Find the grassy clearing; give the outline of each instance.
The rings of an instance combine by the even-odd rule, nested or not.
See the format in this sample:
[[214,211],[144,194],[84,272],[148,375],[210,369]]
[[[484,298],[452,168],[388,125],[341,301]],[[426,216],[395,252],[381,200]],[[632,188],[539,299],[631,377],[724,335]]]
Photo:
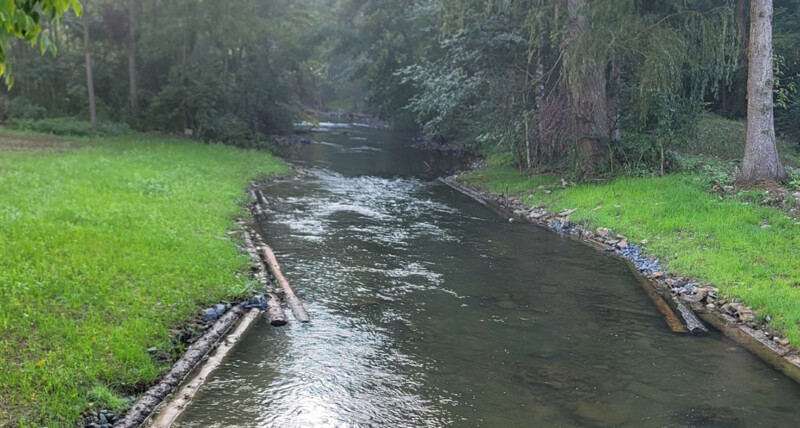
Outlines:
[[288,172],[283,162],[265,153],[246,151],[230,147],[134,136],[118,139],[63,140],[3,131],[0,137],[0,339],[0,426],[30,425],[75,426],[82,411],[95,406],[121,407],[119,396],[154,380],[165,365],[154,361],[146,349],[153,346],[170,351],[169,330],[194,314],[202,303],[216,302],[243,294],[253,286],[242,272],[247,262],[226,232],[233,229],[233,218],[241,214],[246,185],[254,176]]
[[557,178],[552,176],[524,177],[512,168],[495,164],[483,170],[473,171],[462,176],[461,180],[496,193],[503,193],[508,189],[510,194],[520,197],[528,205],[545,205],[549,211],[578,208],[571,218],[592,228],[609,227],[637,242],[648,239],[647,249],[650,254],[661,259],[671,272],[692,277],[718,286],[723,294],[737,298],[755,309],[760,317],[771,316],[771,325],[784,331],[794,344],[800,344],[800,261],[800,227],[780,210],[751,204],[746,194],[735,197],[722,198],[709,192],[710,184],[707,176],[684,173],[661,178],[653,177],[645,178],[623,177],[601,184],[586,184],[563,189],[558,186],[546,189],[538,188],[541,184],[556,182]]

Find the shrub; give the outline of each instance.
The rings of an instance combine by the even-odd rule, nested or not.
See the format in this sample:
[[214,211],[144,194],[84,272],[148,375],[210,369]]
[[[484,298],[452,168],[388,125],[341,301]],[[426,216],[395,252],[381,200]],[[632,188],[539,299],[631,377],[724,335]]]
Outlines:
[[[63,118],[52,118],[37,120],[20,120],[16,121],[16,126],[20,129],[57,135],[80,136],[89,136],[93,135],[92,127],[90,122],[71,118],[61,117]],[[131,129],[127,124],[112,122],[102,122],[98,124],[98,130],[97,134],[103,136],[119,136],[131,133]]]
[[45,108],[33,103],[26,98],[21,96],[11,99],[8,103],[6,112],[9,118],[14,119],[25,119],[34,120],[44,118],[47,112]]

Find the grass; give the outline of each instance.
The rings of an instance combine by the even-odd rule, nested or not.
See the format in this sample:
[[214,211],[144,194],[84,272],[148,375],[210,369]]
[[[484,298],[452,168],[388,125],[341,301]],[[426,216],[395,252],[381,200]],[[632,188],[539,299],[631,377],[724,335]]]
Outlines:
[[542,205],[552,212],[576,207],[578,211],[570,218],[593,229],[600,226],[612,228],[635,242],[647,239],[647,252],[661,260],[670,272],[718,286],[723,294],[737,299],[754,308],[762,319],[768,315],[772,318],[770,325],[784,332],[793,344],[800,344],[800,247],[800,226],[780,210],[751,204],[747,196],[722,198],[710,192],[709,178],[703,175],[684,173],[662,177],[622,177],[600,184],[583,184],[563,189],[559,186],[544,188],[538,186],[558,181],[555,176],[524,177],[514,168],[491,163],[486,169],[473,171],[461,176],[460,180],[495,193],[505,193],[520,197],[528,206]]
[[289,172],[284,163],[266,153],[169,139],[136,136],[114,139],[83,139],[67,141],[37,135],[4,131],[0,138],[0,332],[0,426],[76,426],[83,411],[99,406],[121,407],[121,397],[155,380],[168,364],[156,362],[145,349],[173,350],[169,330],[192,316],[202,305],[245,294],[254,286],[243,273],[248,260],[236,249],[233,218],[243,215],[242,203],[249,180],[261,175]]
[[[697,135],[691,140],[679,144],[674,148],[684,154],[714,158],[720,160],[739,163],[744,154],[744,143],[746,139],[746,121],[729,119],[710,113],[705,113],[699,119],[697,126]],[[800,166],[800,157],[795,150],[788,146],[786,142],[779,139],[776,142],[778,150],[785,164],[792,166]]]

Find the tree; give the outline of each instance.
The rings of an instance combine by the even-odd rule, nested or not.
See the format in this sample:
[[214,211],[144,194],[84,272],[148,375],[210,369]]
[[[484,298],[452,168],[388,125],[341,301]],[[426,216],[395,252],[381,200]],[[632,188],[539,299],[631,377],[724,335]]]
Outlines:
[[90,49],[90,41],[88,19],[85,13],[82,18],[83,41],[86,75],[91,124],[93,132],[97,133],[97,122],[94,88],[94,83]]
[[15,0],[13,1],[4,1],[0,7],[0,66],[0,75],[4,75],[8,86],[13,85],[13,76],[7,70],[7,50],[11,39],[16,37],[24,40],[34,46],[38,43],[42,53],[49,51],[55,53],[55,46],[45,34],[41,34],[42,29],[40,23],[43,15],[50,15],[50,20],[58,20],[65,12],[71,8],[75,11],[76,15],[81,15],[82,9],[79,0]]
[[775,139],[773,104],[773,86],[774,82],[773,69],[772,25],[773,5],[772,0],[752,0],[750,11],[750,33],[748,53],[747,110],[747,128],[745,150],[741,171],[737,179],[740,183],[750,183],[761,180],[774,181],[783,181],[787,176],[778,154]]
[[128,51],[129,81],[131,116],[135,119],[138,115],[138,103],[137,94],[136,71],[136,13],[135,0],[127,0],[128,8],[129,21],[128,30],[128,41],[127,39]]

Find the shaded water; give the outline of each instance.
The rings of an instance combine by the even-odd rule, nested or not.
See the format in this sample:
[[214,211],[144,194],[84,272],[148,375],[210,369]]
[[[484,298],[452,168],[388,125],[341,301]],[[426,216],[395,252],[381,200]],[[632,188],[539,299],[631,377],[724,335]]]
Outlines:
[[319,142],[298,148],[290,156],[308,168],[302,177],[272,185],[267,191],[274,213],[262,226],[295,289],[307,303],[313,322],[272,329],[263,321],[251,331],[177,424],[181,427],[285,427],[350,426],[402,427],[667,426],[794,426],[800,394],[799,386],[718,334],[697,338],[671,332],[625,263],[558,235],[529,226],[506,223],[482,206],[429,179],[449,161],[407,147],[409,138],[386,131],[351,128],[316,137]]

